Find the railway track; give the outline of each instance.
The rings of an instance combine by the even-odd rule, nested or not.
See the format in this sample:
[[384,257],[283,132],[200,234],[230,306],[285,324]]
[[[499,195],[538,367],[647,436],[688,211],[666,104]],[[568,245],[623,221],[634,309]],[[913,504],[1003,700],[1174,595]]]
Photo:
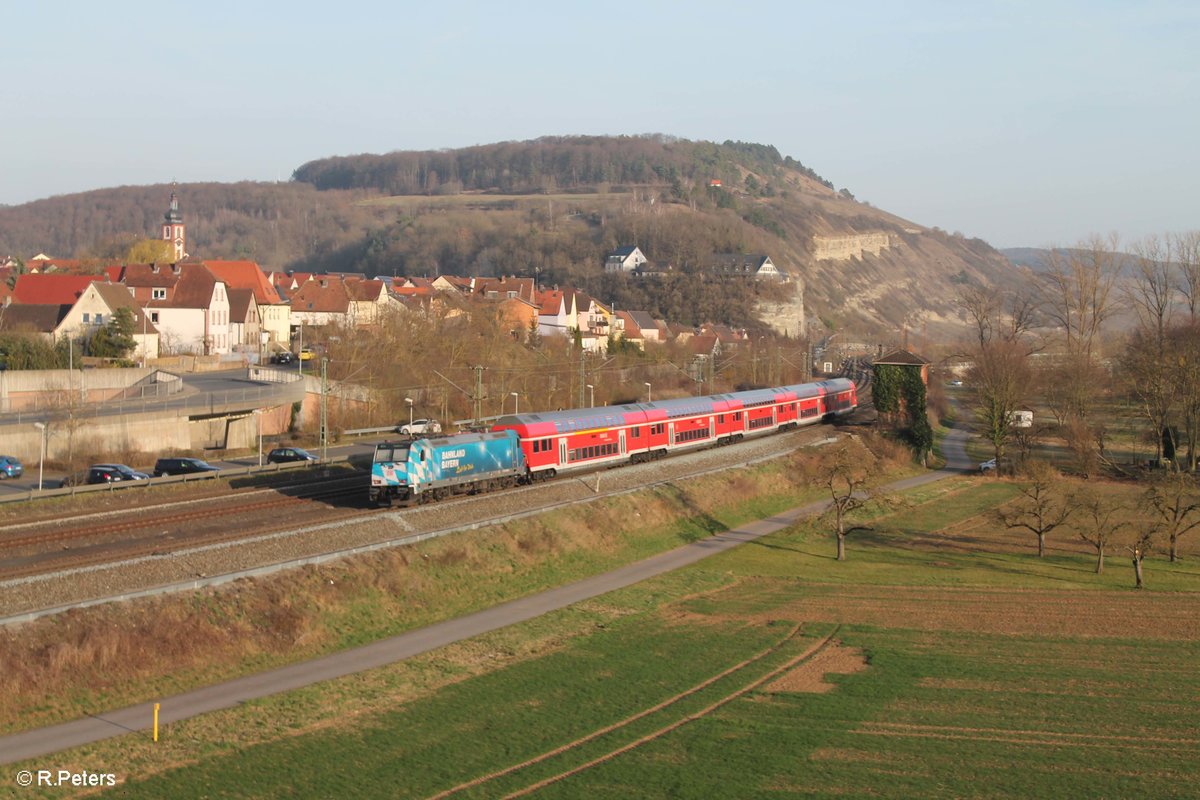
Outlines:
[[[0,537],[0,580],[9,580],[42,573],[152,555],[163,555],[175,549],[235,541],[246,536],[284,530],[304,521],[329,522],[370,513],[369,509],[347,507],[362,497],[365,476],[359,473],[308,488],[297,487],[292,495],[262,497],[263,489],[251,492],[257,497],[247,502],[231,502],[237,495],[184,503],[194,507],[179,511],[179,503],[164,504],[173,510],[156,514],[153,507],[98,515],[104,521],[115,515],[126,518],[97,522],[95,513],[8,527]],[[269,514],[269,519],[247,524],[228,524],[232,518],[261,517]],[[288,521],[271,524],[271,519]],[[142,530],[150,533],[132,536]]]

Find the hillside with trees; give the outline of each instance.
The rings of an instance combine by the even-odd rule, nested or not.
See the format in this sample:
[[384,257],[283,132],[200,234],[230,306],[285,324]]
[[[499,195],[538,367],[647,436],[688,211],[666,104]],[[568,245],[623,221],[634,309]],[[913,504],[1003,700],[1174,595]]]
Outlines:
[[[334,157],[300,165],[289,183],[186,184],[112,188],[0,208],[0,252],[26,259],[40,251],[55,257],[122,259],[137,241],[155,235],[174,188],[188,228],[188,252],[194,258],[248,258],[278,270],[362,272],[373,275],[535,275],[545,284],[573,284],[623,308],[638,307],[683,322],[710,320],[748,327],[758,324],[759,305],[795,289],[709,275],[704,264],[713,253],[762,253],[787,273],[803,279],[808,314],[838,328],[848,325],[893,330],[903,325],[958,323],[955,298],[962,285],[983,286],[1013,281],[1020,273],[984,242],[916,225],[860,202],[805,165],[765,144],[695,142],[657,135],[624,137],[554,137],[452,150]],[[603,274],[603,259],[610,250],[633,243],[668,273],[667,279],[638,281]],[[819,258],[817,237],[852,237],[867,234],[882,237],[890,246],[837,259]]]

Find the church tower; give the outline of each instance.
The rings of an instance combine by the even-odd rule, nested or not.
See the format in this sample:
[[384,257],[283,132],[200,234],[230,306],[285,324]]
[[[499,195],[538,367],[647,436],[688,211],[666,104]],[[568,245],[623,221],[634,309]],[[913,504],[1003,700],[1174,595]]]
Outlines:
[[173,262],[183,261],[187,254],[185,249],[186,241],[185,229],[175,193],[172,191],[169,209],[164,216],[164,222],[162,226],[162,240],[172,243]]

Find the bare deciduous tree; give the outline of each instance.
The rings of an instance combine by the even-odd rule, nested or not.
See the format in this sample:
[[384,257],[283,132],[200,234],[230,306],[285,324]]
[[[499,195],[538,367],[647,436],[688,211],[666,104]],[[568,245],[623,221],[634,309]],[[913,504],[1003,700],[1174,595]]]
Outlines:
[[1147,527],[1139,530],[1134,543],[1126,548],[1132,554],[1132,562],[1135,573],[1135,588],[1142,589],[1144,585],[1143,574],[1143,560],[1152,551],[1156,529]]
[[1176,392],[1184,426],[1184,434],[1188,448],[1186,464],[1188,471],[1196,472],[1200,446],[1200,320],[1193,320],[1188,324],[1174,328],[1169,335],[1169,347]]
[[1138,413],[1148,421],[1153,431],[1156,450],[1156,462],[1162,458],[1163,431],[1168,425],[1180,399],[1177,391],[1178,377],[1177,368],[1168,357],[1166,340],[1156,341],[1151,333],[1140,329],[1132,334],[1120,361],[1121,379],[1128,389],[1130,397],[1136,400]]
[[1180,277],[1180,289],[1184,296],[1191,320],[1196,321],[1200,312],[1200,231],[1191,231],[1171,237],[1175,260],[1179,267]]
[[1169,544],[1169,561],[1177,562],[1177,541],[1185,534],[1200,526],[1200,490],[1194,477],[1185,473],[1173,472],[1159,476],[1146,491],[1145,504],[1155,512],[1155,528],[1166,536]]
[[1006,446],[1012,434],[1011,424],[1015,413],[1026,400],[1032,383],[1032,372],[1026,350],[1019,342],[999,340],[982,345],[973,355],[973,364],[969,372],[969,379],[975,391],[974,410],[983,427],[985,438],[992,444],[997,462],[1004,456]]
[[1020,490],[1020,497],[1007,507],[998,510],[998,515],[1007,528],[1028,530],[1037,537],[1038,558],[1045,556],[1045,537],[1063,524],[1078,508],[1071,494],[1063,490],[1062,476],[1051,465],[1041,461],[1032,461],[1026,467],[1027,481]]
[[1120,517],[1126,509],[1117,501],[1091,492],[1080,498],[1079,505],[1083,521],[1079,524],[1078,531],[1080,538],[1089,544],[1097,551],[1097,561],[1095,572],[1099,574],[1103,573],[1105,551],[1107,547],[1126,524]]
[[1118,239],[1115,234],[1106,239],[1094,236],[1070,250],[1051,249],[1047,267],[1047,314],[1062,328],[1067,353],[1082,355],[1091,360],[1102,325],[1112,314],[1111,294],[1118,275]]
[[991,287],[969,287],[959,292],[959,301],[975,331],[975,346],[982,347],[993,341],[1023,342],[1030,354],[1040,351],[1042,343],[1040,338],[1032,335],[1040,304],[1032,295],[1019,293],[998,294]]
[[824,516],[832,519],[837,545],[837,560],[845,561],[845,537],[860,526],[847,527],[847,515],[871,502],[890,503],[889,499],[875,492],[880,474],[879,460],[866,448],[853,443],[844,442],[827,452],[819,464],[815,465],[813,481],[829,490],[832,503]]

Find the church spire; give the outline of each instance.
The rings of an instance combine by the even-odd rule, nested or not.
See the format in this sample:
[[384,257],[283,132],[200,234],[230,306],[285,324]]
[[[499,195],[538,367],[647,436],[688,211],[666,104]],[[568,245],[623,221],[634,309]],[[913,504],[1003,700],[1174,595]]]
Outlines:
[[164,215],[164,222],[162,226],[162,239],[171,243],[174,262],[183,261],[186,256],[186,239],[185,226],[180,212],[176,193],[172,191],[168,210]]

